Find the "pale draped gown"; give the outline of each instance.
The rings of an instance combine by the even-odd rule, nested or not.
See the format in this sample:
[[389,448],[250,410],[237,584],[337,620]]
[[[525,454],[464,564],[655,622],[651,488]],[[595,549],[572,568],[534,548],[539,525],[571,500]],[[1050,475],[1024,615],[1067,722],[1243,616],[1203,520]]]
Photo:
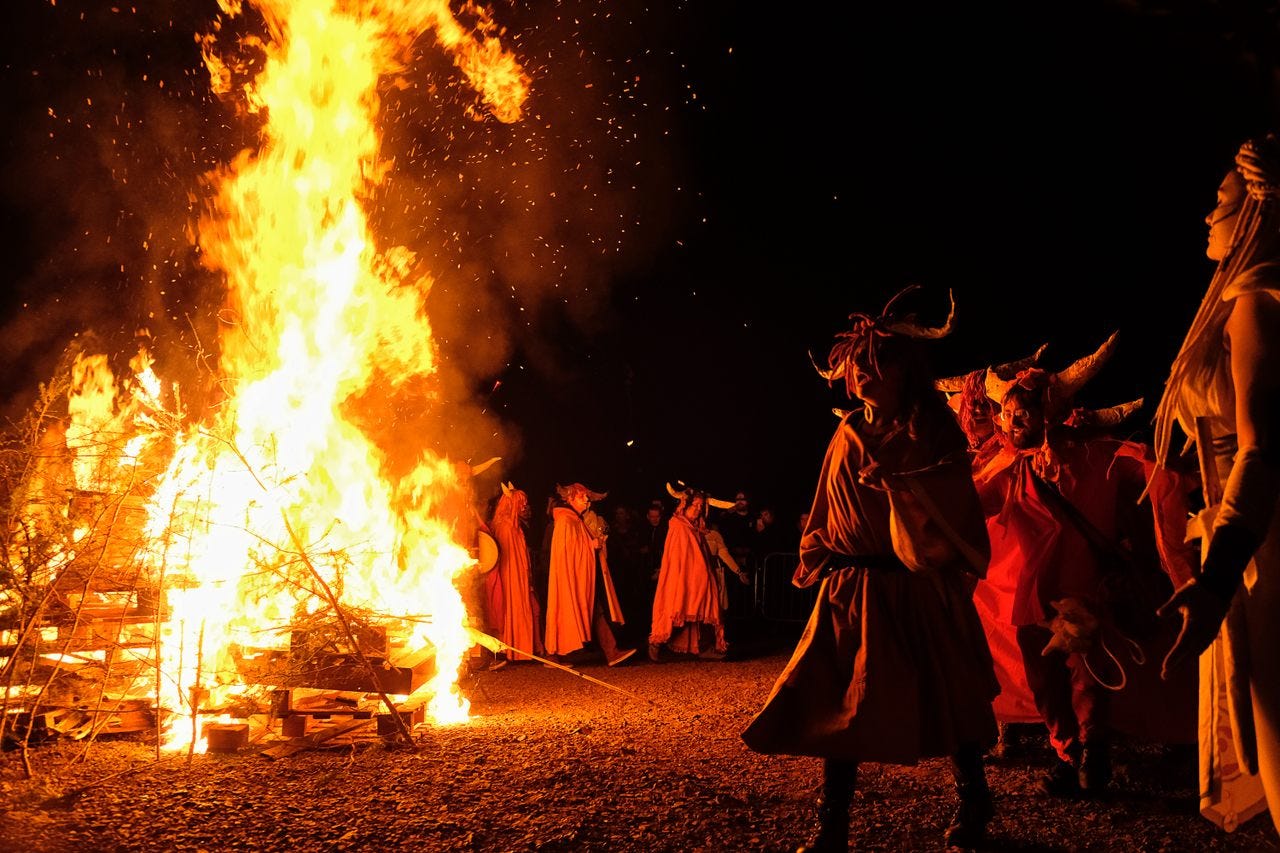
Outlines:
[[[1200,776],[1202,812],[1229,830],[1271,805],[1271,818],[1280,831],[1280,501],[1270,507],[1270,524],[1246,572],[1218,638],[1200,658]],[[1237,457],[1235,389],[1231,366],[1231,341],[1225,336],[1216,341],[1218,356],[1208,383],[1181,383],[1178,410],[1184,431],[1195,436],[1195,418],[1202,419],[1213,439],[1209,453],[1221,484],[1227,484]],[[1223,329],[1235,299],[1246,293],[1259,293],[1280,300],[1280,263],[1259,264],[1235,278],[1223,291],[1218,320]],[[1203,552],[1207,552],[1219,506],[1214,505],[1197,518]]]

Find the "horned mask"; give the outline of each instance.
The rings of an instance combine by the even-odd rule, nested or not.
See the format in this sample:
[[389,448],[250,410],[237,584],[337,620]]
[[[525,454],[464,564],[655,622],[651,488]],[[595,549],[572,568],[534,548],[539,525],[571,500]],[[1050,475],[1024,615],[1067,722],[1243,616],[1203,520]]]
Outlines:
[[942,326],[932,327],[922,325],[914,314],[899,315],[896,310],[897,303],[906,295],[921,288],[912,284],[891,298],[878,316],[873,317],[863,313],[851,313],[852,329],[837,334],[837,340],[828,357],[828,367],[824,370],[818,366],[811,353],[810,358],[820,376],[831,384],[845,376],[849,360],[864,342],[878,338],[901,337],[920,340],[935,340],[948,336],[952,331],[955,312],[954,296],[949,293],[950,308],[946,321]]

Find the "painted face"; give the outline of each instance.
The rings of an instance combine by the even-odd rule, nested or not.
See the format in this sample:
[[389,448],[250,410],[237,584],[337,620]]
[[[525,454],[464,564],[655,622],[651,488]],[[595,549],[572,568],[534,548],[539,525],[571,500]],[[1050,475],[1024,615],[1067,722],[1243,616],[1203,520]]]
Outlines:
[[569,504],[574,511],[580,514],[584,512],[590,505],[590,498],[584,493],[580,492],[576,492],[569,498]]
[[685,508],[684,513],[685,517],[691,520],[695,520],[703,514],[704,500],[702,497],[694,497],[688,503]]
[[1029,449],[1040,444],[1044,436],[1044,426],[1043,413],[1038,406],[1019,395],[1010,395],[1004,401],[1000,416],[1004,430],[1013,446],[1019,449]]
[[1245,198],[1245,184],[1238,171],[1232,169],[1223,180],[1217,192],[1217,205],[1205,220],[1208,229],[1208,240],[1206,254],[1211,260],[1221,261],[1229,251],[1234,230],[1239,219],[1238,215]]

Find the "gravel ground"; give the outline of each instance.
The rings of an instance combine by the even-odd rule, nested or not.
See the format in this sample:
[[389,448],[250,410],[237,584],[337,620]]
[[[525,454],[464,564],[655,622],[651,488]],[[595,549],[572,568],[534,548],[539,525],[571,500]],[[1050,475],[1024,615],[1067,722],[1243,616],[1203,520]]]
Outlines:
[[[19,851],[462,851],[588,850],[609,851],[783,851],[805,840],[820,763],[812,759],[759,756],[745,749],[738,738],[787,660],[790,637],[761,643],[737,661],[652,663],[637,658],[615,669],[585,663],[579,670],[652,701],[638,701],[565,673],[528,662],[464,679],[474,715],[470,724],[417,728],[417,752],[372,741],[339,750],[315,749],[272,761],[253,747],[240,753],[154,761],[153,748],[141,737],[99,740],[79,763],[83,743],[57,741],[30,751],[36,779],[23,781],[15,752],[0,755],[0,849]],[[1193,764],[1152,745],[1125,743],[1117,747],[1116,792],[1108,801],[1066,802],[1038,796],[1034,783],[1048,755],[1043,746],[1030,747],[1024,757],[988,763],[998,813],[990,827],[990,850],[1280,851],[1280,841],[1266,813],[1227,835],[1196,813]],[[928,761],[914,767],[866,765],[853,809],[854,846],[867,850],[937,850],[955,802],[945,761]]]

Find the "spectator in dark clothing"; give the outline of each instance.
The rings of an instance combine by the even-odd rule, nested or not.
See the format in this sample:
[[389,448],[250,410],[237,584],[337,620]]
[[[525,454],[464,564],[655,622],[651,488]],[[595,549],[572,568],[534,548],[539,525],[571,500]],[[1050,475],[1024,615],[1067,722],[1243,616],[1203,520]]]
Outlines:
[[711,521],[724,539],[729,550],[740,567],[750,571],[753,564],[752,559],[753,516],[750,507],[747,492],[740,490],[734,496],[734,506],[719,513]]
[[643,532],[637,522],[638,516],[633,508],[619,504],[613,509],[608,551],[610,570],[627,621],[620,631],[626,635],[627,645],[638,645],[647,641],[647,630],[641,633],[646,612],[651,610],[652,599],[649,595],[648,573],[641,550]]
[[787,533],[777,523],[776,514],[771,506],[766,505],[761,507],[754,521],[750,541],[751,551],[758,561],[762,561],[770,554],[797,550]]
[[644,637],[648,636],[651,627],[652,605],[657,585],[668,528],[668,518],[665,513],[663,503],[659,500],[653,500],[645,511],[644,523],[640,525],[637,536],[641,575],[645,583],[644,598],[646,605],[637,612],[636,630],[643,628]]
[[656,583],[657,574],[661,565],[662,552],[664,547],[667,533],[668,520],[661,502],[654,500],[646,510],[643,524],[638,535],[640,553],[643,567],[650,577],[651,582]]

